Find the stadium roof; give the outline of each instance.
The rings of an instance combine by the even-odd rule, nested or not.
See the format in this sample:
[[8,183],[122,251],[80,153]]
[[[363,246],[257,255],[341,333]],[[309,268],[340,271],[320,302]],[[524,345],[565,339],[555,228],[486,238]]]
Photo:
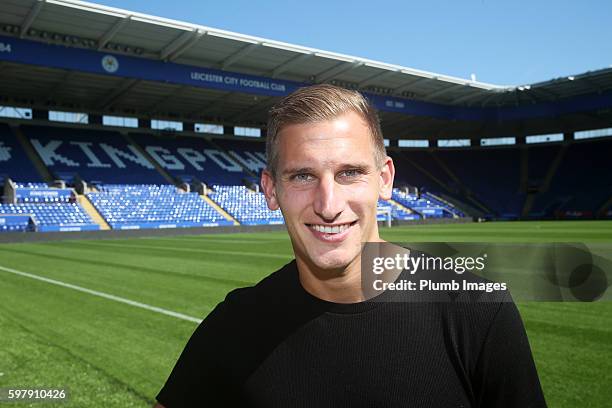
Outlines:
[[[378,95],[391,96],[445,106],[489,108],[553,102],[586,94],[598,94],[612,89],[612,69],[606,69],[529,85],[517,86],[501,86],[463,79],[326,51],[246,35],[90,3],[70,0],[0,0],[0,34],[23,39],[84,49],[91,49],[122,55],[302,83],[332,83]],[[94,112],[131,114],[141,116],[155,116],[229,123],[264,124],[267,110],[278,98],[273,96],[260,96],[233,91],[200,88],[182,84],[88,73],[75,70],[21,64],[0,61],[1,85],[5,100],[35,106],[62,106]],[[383,130],[393,138],[421,134],[441,136],[448,132],[459,135],[492,130],[473,123],[451,123],[447,120],[382,111]],[[543,122],[541,127],[542,131],[551,127]],[[611,115],[604,112],[604,123]]]

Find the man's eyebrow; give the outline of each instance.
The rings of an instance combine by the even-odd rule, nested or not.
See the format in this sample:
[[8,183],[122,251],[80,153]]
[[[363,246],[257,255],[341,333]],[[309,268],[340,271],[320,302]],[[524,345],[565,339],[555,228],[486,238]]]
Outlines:
[[[352,169],[356,169],[364,171],[370,168],[372,166],[366,162],[357,162],[355,163],[345,163],[338,166],[337,169],[342,170]],[[315,169],[311,167],[295,167],[293,168],[288,168],[282,171],[281,175],[290,175],[304,173],[314,173]]]
[[283,170],[281,174],[284,175],[289,175],[303,173],[311,173],[315,171],[314,168],[308,167],[300,167],[298,168],[290,168]]
[[370,168],[371,166],[369,163],[365,162],[358,162],[356,163],[348,163],[340,165],[339,168],[342,170],[353,169],[366,170]]

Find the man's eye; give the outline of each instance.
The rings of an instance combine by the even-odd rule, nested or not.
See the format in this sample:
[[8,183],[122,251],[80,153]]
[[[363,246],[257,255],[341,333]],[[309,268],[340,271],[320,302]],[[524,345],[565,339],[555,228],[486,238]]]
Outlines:
[[348,169],[350,170],[345,170],[340,173],[340,176],[344,178],[353,178],[358,176],[362,174],[361,173],[359,170],[355,169]]
[[312,180],[312,175],[305,173],[302,173],[298,174],[294,174],[296,175],[292,176],[292,180],[299,182],[307,182]]

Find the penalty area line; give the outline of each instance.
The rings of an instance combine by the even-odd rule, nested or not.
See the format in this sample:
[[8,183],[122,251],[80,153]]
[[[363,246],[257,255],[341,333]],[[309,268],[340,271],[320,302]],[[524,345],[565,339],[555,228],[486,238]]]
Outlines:
[[154,306],[121,297],[103,292],[98,291],[79,286],[53,279],[48,278],[34,274],[20,271],[2,266],[0,266],[0,270],[9,273],[20,276],[71,289],[110,300],[162,314],[176,318],[196,323],[200,323],[202,319]]

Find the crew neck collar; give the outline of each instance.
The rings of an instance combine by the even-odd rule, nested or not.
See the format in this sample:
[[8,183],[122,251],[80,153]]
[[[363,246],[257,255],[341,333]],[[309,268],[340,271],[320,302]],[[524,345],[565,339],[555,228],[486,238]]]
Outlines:
[[[307,291],[302,285],[299,278],[299,272],[295,258],[291,263],[287,265],[292,275],[292,279],[299,295],[307,307],[312,307],[320,310],[324,312],[343,314],[356,314],[368,311],[378,307],[392,300],[396,294],[388,290],[381,293],[372,298],[360,302],[350,303],[338,303],[321,299]],[[398,275],[397,279],[399,280],[404,272]]]

